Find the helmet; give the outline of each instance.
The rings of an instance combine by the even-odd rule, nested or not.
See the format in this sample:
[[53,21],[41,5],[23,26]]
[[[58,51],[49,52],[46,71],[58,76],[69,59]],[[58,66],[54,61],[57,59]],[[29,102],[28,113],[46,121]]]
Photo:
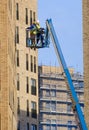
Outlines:
[[38,25],[39,24],[39,20],[37,20]]

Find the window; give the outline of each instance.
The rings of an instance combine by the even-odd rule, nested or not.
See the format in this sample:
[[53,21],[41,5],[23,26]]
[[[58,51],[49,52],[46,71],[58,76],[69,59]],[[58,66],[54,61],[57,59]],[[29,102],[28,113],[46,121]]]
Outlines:
[[27,100],[27,116],[29,116],[29,100]]
[[72,121],[68,121],[68,130],[72,130],[71,123],[72,125]]
[[20,27],[16,26],[16,43],[19,43],[19,28]]
[[17,50],[17,66],[19,66],[19,50]]
[[17,113],[20,114],[20,99],[21,98],[17,97]]
[[16,19],[19,20],[19,5],[20,4],[16,3]]
[[51,130],[56,130],[56,126],[51,126]]
[[46,119],[47,123],[50,124],[51,124],[51,120],[50,119]]
[[56,91],[54,90],[51,91],[51,96],[54,97],[56,97]]
[[34,73],[36,73],[36,57],[34,57]]
[[56,124],[56,120],[54,119],[52,119],[51,122],[51,124]]
[[19,43],[19,28],[20,27],[16,26],[15,35],[15,43]]
[[32,100],[31,105],[32,109],[36,110],[36,102],[33,102]]
[[32,95],[36,95],[36,80],[32,78],[31,81],[31,93]]
[[27,45],[27,41],[29,37],[29,33],[30,32],[26,31],[26,47]]
[[32,10],[30,10],[30,25],[32,25]]
[[33,12],[33,20],[35,23],[35,12]]
[[51,130],[51,126],[49,125],[45,126],[48,128],[45,130]]
[[31,72],[33,72],[33,58],[31,54],[30,58],[31,68]]
[[20,121],[18,121],[17,130],[20,130]]
[[67,112],[71,112],[71,104],[67,104]]
[[28,54],[26,54],[26,70],[29,70],[29,65],[28,58]]
[[68,130],[72,130],[72,127],[68,127]]
[[29,77],[26,77],[26,92],[29,93]]
[[68,121],[68,125],[71,125],[72,123],[72,121]]
[[27,129],[25,130],[29,130],[29,123],[27,123]]
[[46,102],[46,109],[49,110],[50,110],[50,102]]
[[31,114],[32,118],[37,118],[37,113],[36,106],[36,102],[33,102],[32,100],[31,105]]
[[69,90],[67,93],[67,99],[70,99]]
[[20,90],[20,86],[19,77],[19,73],[17,73],[17,90]]
[[51,111],[56,111],[56,102],[51,102]]
[[50,91],[48,90],[46,90],[46,96],[49,97],[50,97]]
[[37,130],[37,125],[33,124],[31,126],[31,130]]
[[24,18],[26,18],[25,21],[26,19],[26,24],[28,24],[28,10],[29,9],[25,8],[26,17]]

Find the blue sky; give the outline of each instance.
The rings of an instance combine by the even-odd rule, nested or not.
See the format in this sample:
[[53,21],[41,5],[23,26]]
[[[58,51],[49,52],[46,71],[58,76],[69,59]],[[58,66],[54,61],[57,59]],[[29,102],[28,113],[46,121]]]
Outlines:
[[[82,30],[82,1],[80,0],[38,0],[38,18],[42,27],[45,27],[45,23],[46,19],[47,19],[51,18],[53,22],[54,27],[59,41],[61,47],[65,60],[68,67],[72,67],[77,71],[82,73],[83,71],[83,47]],[[39,58],[38,60],[39,64],[48,65],[59,66],[59,63],[58,63],[54,48],[53,47],[52,42],[50,45],[50,48],[44,49],[39,49],[38,54],[39,54]]]

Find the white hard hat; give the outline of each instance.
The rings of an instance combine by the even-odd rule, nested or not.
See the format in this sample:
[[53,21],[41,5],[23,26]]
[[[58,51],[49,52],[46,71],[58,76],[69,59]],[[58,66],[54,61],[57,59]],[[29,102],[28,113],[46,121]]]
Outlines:
[[37,20],[37,23],[39,23],[39,20]]

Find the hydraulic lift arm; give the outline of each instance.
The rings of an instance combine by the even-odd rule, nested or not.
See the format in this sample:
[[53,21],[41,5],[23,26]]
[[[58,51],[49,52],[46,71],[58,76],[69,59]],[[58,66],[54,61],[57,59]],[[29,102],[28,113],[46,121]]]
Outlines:
[[50,20],[49,18],[46,22],[46,26],[48,30],[49,35],[50,34],[54,48],[56,52],[56,53],[59,63],[61,62],[62,68],[65,74],[67,83],[69,88],[68,88],[70,91],[72,99],[72,102],[75,110],[78,116],[78,118],[80,122],[80,129],[83,130],[88,130],[86,123],[84,119],[83,113],[80,106],[79,101],[77,97],[77,95],[74,88],[72,81],[71,76],[68,69],[62,53],[58,40],[53,26],[51,18]]

